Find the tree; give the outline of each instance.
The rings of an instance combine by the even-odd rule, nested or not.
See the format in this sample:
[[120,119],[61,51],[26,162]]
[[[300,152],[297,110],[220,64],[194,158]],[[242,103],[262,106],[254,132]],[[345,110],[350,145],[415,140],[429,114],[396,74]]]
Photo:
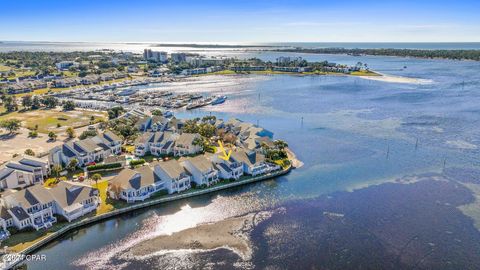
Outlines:
[[17,110],[18,108],[17,102],[14,96],[5,96],[3,100],[3,102],[4,106],[7,111],[8,112],[12,112]]
[[35,152],[31,149],[26,149],[24,153],[25,155],[34,156],[35,156]]
[[57,138],[56,132],[55,134],[53,131],[50,131],[48,134],[49,139],[55,141]]
[[91,178],[93,180],[96,182],[96,186],[98,187],[98,181],[102,179],[102,176],[98,173],[96,173],[92,175]]
[[67,169],[71,171],[74,171],[76,168],[79,162],[78,161],[76,158],[72,158],[74,159],[71,159],[67,165]]
[[162,116],[163,114],[161,110],[157,109],[153,110],[152,113],[151,111],[152,115],[158,116]]
[[43,98],[41,102],[48,108],[55,108],[58,104],[58,100],[55,98],[51,96],[47,96]]
[[281,140],[276,140],[275,139],[274,144],[279,150],[284,150],[285,147],[288,147],[288,145],[285,141]]
[[63,103],[63,110],[66,111],[71,111],[75,109],[75,103],[72,101],[70,100]]
[[0,122],[0,127],[9,131],[10,135],[11,134],[20,129],[21,125],[21,121],[17,119],[8,119]]
[[212,125],[208,123],[201,123],[198,127],[198,133],[204,137],[209,138],[213,136],[215,134],[216,130],[215,126]]
[[95,130],[86,130],[82,132],[82,133],[79,137],[80,140],[83,140],[89,137],[93,137],[97,135],[97,131]]
[[56,165],[53,166],[51,170],[52,176],[53,174],[56,178],[57,179],[59,178],[60,174],[63,170],[63,169],[61,165],[56,164]]
[[73,128],[72,127],[68,127],[66,130],[66,135],[67,133],[68,138],[72,139],[75,138],[76,134],[75,136],[75,132]]
[[119,117],[125,110],[124,108],[120,106],[116,106],[108,110],[108,113],[109,119],[114,119]]
[[31,95],[27,95],[22,97],[22,106],[25,108],[31,108],[31,107],[33,103],[32,97]]
[[199,127],[198,129],[197,121],[190,119],[188,120],[186,120],[184,125],[183,130],[186,133],[198,133]]
[[36,110],[34,109],[39,109],[41,105],[41,102],[39,97],[38,96],[34,96],[32,100],[32,102],[31,109]]
[[29,130],[28,136],[32,138],[34,138],[38,137],[38,132],[35,130],[31,130],[30,132]]

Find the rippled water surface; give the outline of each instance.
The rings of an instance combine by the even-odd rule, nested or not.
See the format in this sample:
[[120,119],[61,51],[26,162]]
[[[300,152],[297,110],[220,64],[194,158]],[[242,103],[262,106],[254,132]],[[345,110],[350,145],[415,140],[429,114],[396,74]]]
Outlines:
[[[182,92],[204,92],[228,95],[227,103],[190,112],[178,112],[180,117],[195,117],[211,113],[222,118],[235,117],[258,124],[274,132],[276,138],[285,139],[304,165],[284,177],[230,190],[162,205],[96,224],[69,235],[39,251],[49,259],[46,263],[28,263],[28,269],[156,269],[205,268],[226,269],[259,268],[282,269],[288,268],[375,269],[401,268],[406,269],[473,269],[480,264],[480,232],[474,227],[476,207],[462,208],[475,202],[474,190],[479,186],[480,107],[480,64],[476,62],[376,57],[302,55],[311,60],[326,60],[348,64],[365,61],[372,69],[391,75],[422,79],[413,83],[397,83],[342,76],[205,76],[184,82],[146,87]],[[207,222],[213,222],[258,211],[273,211],[280,208],[284,209],[258,225],[251,233],[252,258],[246,261],[229,249],[219,249],[201,252],[188,250],[158,253],[141,260],[124,256],[124,251],[134,244],[161,234],[169,234]],[[274,53],[262,53],[243,57],[255,56],[272,60],[279,55]]]

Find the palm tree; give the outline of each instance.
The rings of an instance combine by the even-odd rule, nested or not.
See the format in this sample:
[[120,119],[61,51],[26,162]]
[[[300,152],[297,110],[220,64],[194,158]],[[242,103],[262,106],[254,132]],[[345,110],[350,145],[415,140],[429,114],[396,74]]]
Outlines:
[[71,171],[74,171],[78,164],[78,160],[76,158],[72,158],[74,159],[71,159],[67,166],[67,169]]
[[97,174],[93,174],[91,177],[91,179],[95,181],[96,182],[96,186],[98,190],[98,181],[101,180],[102,176],[100,174],[96,173]]
[[57,135],[52,131],[51,130],[48,134],[48,136],[51,140],[55,141],[57,137]]
[[60,175],[60,174],[63,170],[62,166],[57,164],[58,165],[54,165],[51,170],[52,174],[56,177],[57,181],[58,179]]
[[283,150],[286,147],[288,147],[288,145],[285,141],[281,140],[276,140],[275,142],[274,140],[274,144],[279,150]]

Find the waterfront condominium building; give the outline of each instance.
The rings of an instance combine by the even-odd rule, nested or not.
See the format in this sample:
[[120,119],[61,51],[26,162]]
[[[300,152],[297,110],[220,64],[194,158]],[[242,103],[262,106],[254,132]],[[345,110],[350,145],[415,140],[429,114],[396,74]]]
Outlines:
[[158,62],[165,63],[167,62],[167,52],[157,51],[153,51],[150,49],[145,49],[144,52],[144,59],[148,61]]
[[171,56],[171,60],[175,63],[179,63],[186,62],[186,54],[184,53],[172,53]]

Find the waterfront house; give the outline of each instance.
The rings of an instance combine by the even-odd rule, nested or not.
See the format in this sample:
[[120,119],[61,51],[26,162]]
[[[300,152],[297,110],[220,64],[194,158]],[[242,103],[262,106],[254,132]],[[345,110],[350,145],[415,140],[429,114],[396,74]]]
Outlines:
[[105,132],[94,137],[87,138],[83,140],[73,142],[69,142],[62,145],[51,150],[49,154],[49,159],[52,164],[60,164],[64,165],[68,164],[71,159],[76,158],[80,167],[92,162],[98,162],[111,155],[116,155],[120,154],[122,141],[119,137],[110,131],[105,131]]
[[172,159],[173,160],[152,163],[152,166],[156,175],[160,178],[168,192],[170,194],[177,192],[181,192],[190,188],[191,188],[191,177],[182,165],[176,160]]
[[270,167],[268,165],[265,161],[265,156],[262,154],[254,151],[250,151],[243,149],[238,149],[233,151],[230,159],[234,162],[243,164],[243,169],[244,173],[254,176],[266,173],[270,171]]
[[65,181],[61,181],[53,188],[49,190],[53,197],[55,202],[54,212],[59,215],[63,216],[69,222],[96,210],[99,204],[99,190],[87,185]]
[[40,185],[35,185],[28,188],[16,192],[12,192],[2,198],[2,205],[5,207],[12,218],[13,224],[16,228],[20,230],[30,226],[36,230],[50,227],[56,222],[56,218],[53,216],[54,212],[54,206],[55,202],[53,197],[46,188]]
[[4,189],[21,188],[35,184],[43,184],[44,179],[49,175],[50,171],[50,163],[46,160],[26,155],[16,157],[10,161],[0,167],[0,188]]
[[201,136],[199,134],[195,133],[183,133],[177,137],[175,141],[175,145],[173,147],[173,151],[175,156],[181,156],[192,155],[198,153],[202,150],[201,145],[199,145],[198,141],[201,140]]
[[204,155],[199,155],[199,156],[184,158],[181,159],[182,164],[192,176],[192,180],[199,186],[204,185],[209,186],[218,182],[219,178],[218,172],[211,161]]
[[300,73],[304,72],[308,72],[312,71],[312,68],[310,67],[288,67],[280,66],[276,66],[272,68],[273,71],[286,72]]
[[169,155],[173,153],[173,147],[175,139],[179,135],[172,132],[166,131],[162,132],[150,132],[144,133],[136,139],[135,144],[135,156],[143,156],[148,153],[158,156],[163,155]]
[[0,205],[0,240],[3,240],[9,237],[10,234],[7,228],[11,227],[15,224],[13,224],[13,219],[9,212],[8,211],[5,206]]
[[266,66],[230,66],[229,69],[236,72],[259,71],[264,71],[266,70]]
[[230,159],[226,160],[219,157],[219,155],[224,155],[222,154],[217,153],[209,156],[209,158],[214,164],[219,173],[219,177],[223,179],[233,179],[237,180],[244,174],[244,170],[243,163],[234,161],[235,160]]
[[132,203],[138,201],[143,201],[148,198],[154,193],[164,189],[164,184],[149,166],[143,166],[134,170],[130,169],[124,169],[115,177],[109,182],[108,191],[110,198],[124,200],[129,203]]
[[272,139],[268,137],[258,137],[260,136],[250,134],[250,135],[242,140],[238,140],[237,144],[242,147],[249,150],[254,150],[264,154],[263,145],[264,145],[270,148],[274,148],[275,147],[274,143]]

